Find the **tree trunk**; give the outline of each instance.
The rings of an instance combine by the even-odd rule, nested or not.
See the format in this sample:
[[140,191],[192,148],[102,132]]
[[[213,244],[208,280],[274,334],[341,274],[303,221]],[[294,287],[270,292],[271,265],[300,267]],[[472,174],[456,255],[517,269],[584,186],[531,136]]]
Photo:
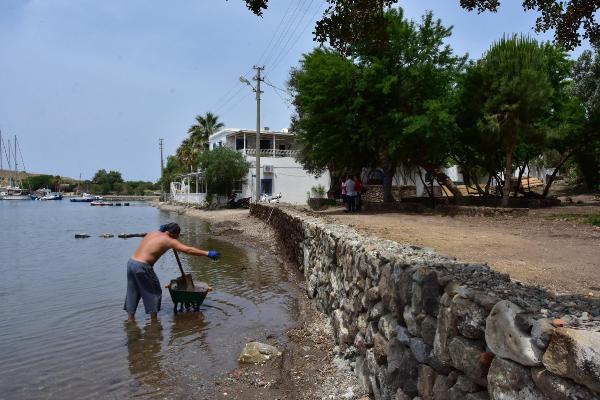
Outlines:
[[463,196],[462,194],[456,185],[440,168],[436,167],[429,163],[425,162],[420,162],[420,165],[427,171],[432,174],[433,178],[434,178],[440,183],[447,187],[456,199],[457,203],[461,203]]
[[554,181],[559,170],[566,162],[570,157],[576,153],[575,149],[565,156],[555,168],[553,172],[550,177],[546,183],[546,185],[542,194],[542,198],[546,198],[549,192],[551,186]]
[[419,169],[419,177],[422,184],[424,188],[427,193],[428,197],[432,197],[433,196],[432,192],[430,192],[428,187],[422,176],[422,174],[420,168]]
[[521,168],[520,166],[519,169],[519,173],[517,183],[517,187],[515,188],[514,197],[515,199],[518,195],[521,184],[521,180],[523,176],[524,172],[527,167],[528,163],[528,160],[526,160]]
[[393,178],[395,174],[396,170],[396,165],[392,165],[384,168],[385,175],[383,185],[383,192],[384,202],[396,202],[392,194],[392,190]]
[[502,195],[502,201],[501,203],[502,207],[508,207],[509,203],[510,192],[511,184],[512,166],[513,146],[510,147],[506,154],[506,161],[504,173],[504,185]]

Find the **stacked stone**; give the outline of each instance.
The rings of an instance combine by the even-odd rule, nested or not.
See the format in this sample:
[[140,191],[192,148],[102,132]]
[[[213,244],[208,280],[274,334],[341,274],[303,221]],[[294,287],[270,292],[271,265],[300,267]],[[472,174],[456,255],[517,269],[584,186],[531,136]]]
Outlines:
[[[377,399],[600,399],[600,318],[586,311],[596,309],[598,302],[573,296],[559,300],[540,288],[521,285],[483,265],[464,264],[425,249],[362,235],[347,227],[331,225],[296,210],[256,204],[250,212],[272,223],[290,260],[298,263],[306,278],[308,296],[313,298],[318,308],[330,316],[340,353],[352,360],[355,371],[363,385]],[[555,320],[560,315],[565,321]]]

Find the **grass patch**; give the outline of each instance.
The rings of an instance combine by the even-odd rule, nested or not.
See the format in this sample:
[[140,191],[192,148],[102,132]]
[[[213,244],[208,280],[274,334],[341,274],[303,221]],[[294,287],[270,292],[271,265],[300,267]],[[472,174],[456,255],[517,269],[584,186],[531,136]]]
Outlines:
[[586,219],[585,217],[585,222],[592,225],[599,227],[600,227],[600,214],[594,214],[590,216],[589,215]]
[[566,221],[572,221],[572,222],[588,224],[595,226],[600,227],[600,213],[596,213],[592,214],[559,214],[551,216],[545,218],[552,219],[556,219]]

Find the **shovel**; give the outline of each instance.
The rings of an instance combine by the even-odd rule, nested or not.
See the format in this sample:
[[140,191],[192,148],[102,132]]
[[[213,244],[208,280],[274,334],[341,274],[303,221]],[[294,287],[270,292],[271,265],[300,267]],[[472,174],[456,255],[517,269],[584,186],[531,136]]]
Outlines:
[[191,274],[185,274],[178,254],[176,250],[174,248],[173,251],[179,268],[181,272],[181,282],[183,282],[186,288],[181,288],[185,290],[193,289],[194,285]]

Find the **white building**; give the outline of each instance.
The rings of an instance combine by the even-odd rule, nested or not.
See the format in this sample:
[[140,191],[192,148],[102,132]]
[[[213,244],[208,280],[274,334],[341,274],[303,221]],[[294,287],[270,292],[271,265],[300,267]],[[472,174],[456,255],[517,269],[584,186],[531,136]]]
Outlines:
[[[275,195],[281,193],[281,201],[294,204],[305,204],[307,199],[307,193],[314,187],[321,185],[327,190],[329,189],[329,174],[325,173],[319,177],[307,173],[295,159],[296,150],[294,150],[294,135],[286,130],[278,131],[272,131],[267,128],[260,131],[260,145],[261,185],[260,194]],[[256,131],[244,129],[224,129],[210,136],[209,141],[210,150],[220,146],[226,146],[242,153],[251,164],[246,178],[236,189],[240,197],[255,197],[255,187]]]
[[[328,172],[319,177],[307,173],[294,158],[296,152],[293,147],[294,135],[286,130],[278,131],[272,131],[267,129],[261,131],[260,145],[261,183],[260,194],[275,195],[281,193],[281,202],[296,204],[305,204],[307,200],[307,194],[312,188],[321,185],[328,191],[330,185]],[[245,178],[236,184],[234,191],[238,193],[238,197],[251,197],[253,201],[255,197],[255,181],[256,137],[255,130],[237,129],[224,129],[210,136],[209,141],[210,150],[220,146],[226,146],[242,153],[251,165]],[[201,171],[182,176],[180,182],[171,182],[171,192],[173,200],[184,203],[199,204],[205,202],[207,189],[204,183]]]

